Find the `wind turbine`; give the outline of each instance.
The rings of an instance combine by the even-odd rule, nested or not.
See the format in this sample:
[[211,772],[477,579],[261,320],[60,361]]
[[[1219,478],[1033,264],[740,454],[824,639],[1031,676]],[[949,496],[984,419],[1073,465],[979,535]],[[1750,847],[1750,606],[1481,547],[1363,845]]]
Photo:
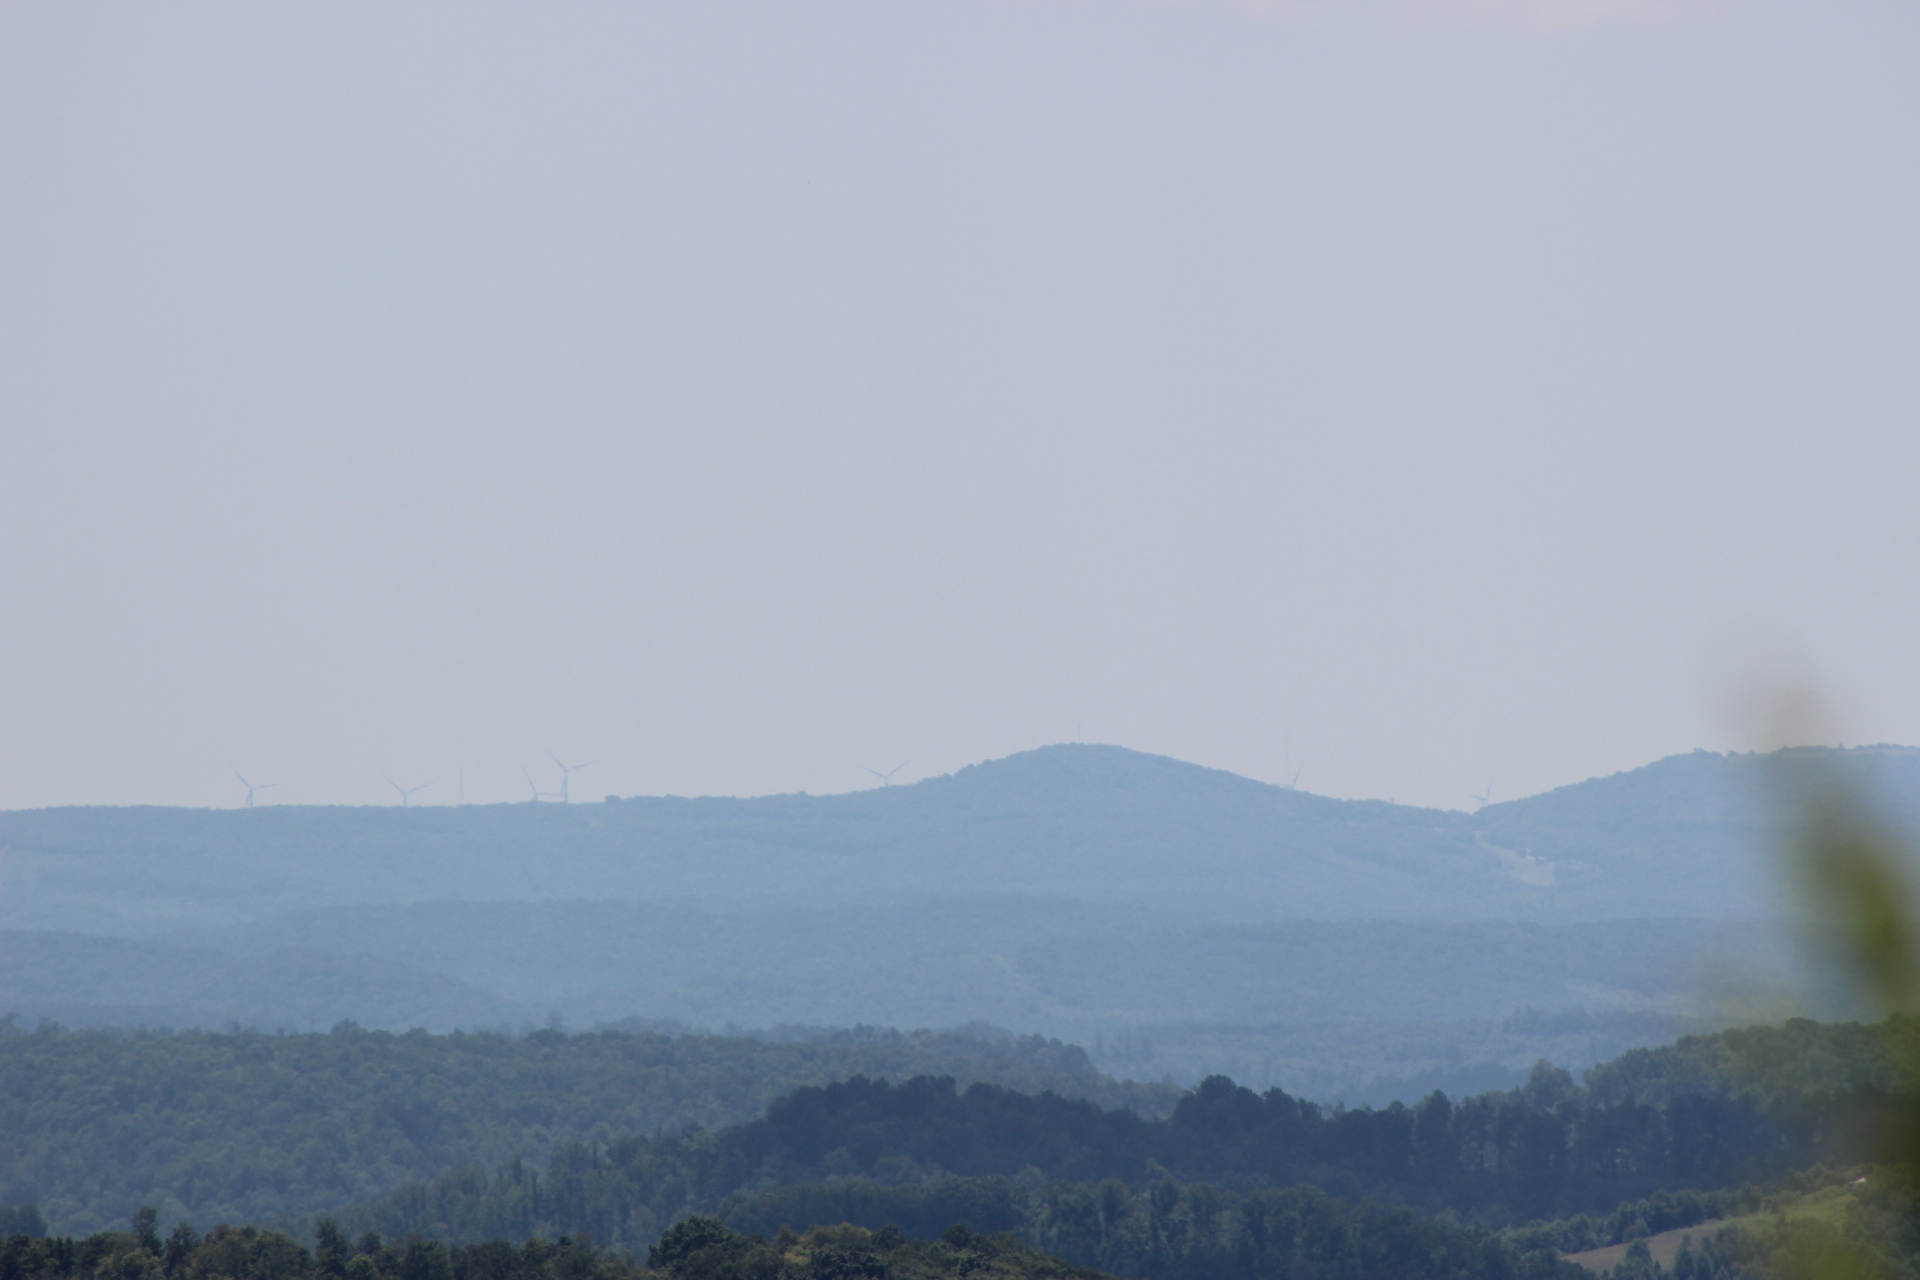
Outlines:
[[430,786],[431,784],[423,784],[410,788],[403,787],[392,779],[383,774],[383,778],[402,796],[403,808],[410,807],[410,799],[411,795]]
[[254,797],[258,791],[272,788],[283,784],[276,783],[264,784],[252,784],[235,768],[235,776],[241,781],[247,792],[244,807],[250,809],[255,807]]
[[884,773],[880,771],[867,766],[862,766],[863,769],[881,780],[883,787],[890,786],[892,778],[911,761],[904,761],[893,769]]
[[586,762],[571,766],[567,765],[551,754],[547,753],[551,759],[562,772],[563,779],[560,797],[563,803],[570,803],[570,778],[571,772],[590,767],[593,762]]
[[1490,780],[1484,792],[1470,797],[1474,799],[1478,802],[1478,808],[1484,808],[1489,804],[1493,785],[1492,780]]
[[530,802],[537,803],[548,798],[558,798],[555,794],[541,791],[531,778],[530,772],[523,770],[523,774],[527,781],[531,791]]

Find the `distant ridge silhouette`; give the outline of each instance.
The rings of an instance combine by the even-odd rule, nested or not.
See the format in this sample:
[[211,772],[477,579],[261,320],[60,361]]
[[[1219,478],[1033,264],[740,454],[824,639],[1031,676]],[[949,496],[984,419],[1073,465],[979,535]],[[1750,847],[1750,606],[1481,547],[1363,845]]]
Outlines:
[[[1117,746],[1058,744],[974,765],[940,777],[839,795],[738,798],[643,797],[596,804],[357,808],[279,805],[251,810],[68,808],[5,813],[5,927],[146,933],[183,925],[230,923],[308,907],[445,900],[676,899],[781,901],[876,901],[980,893],[1146,904],[1228,917],[1589,920],[1628,916],[1751,918],[1774,913],[1761,757],[1696,752],[1470,813],[1323,797]],[[1920,826],[1920,750],[1882,747],[1833,753],[1840,766],[1866,777],[1902,822]]]

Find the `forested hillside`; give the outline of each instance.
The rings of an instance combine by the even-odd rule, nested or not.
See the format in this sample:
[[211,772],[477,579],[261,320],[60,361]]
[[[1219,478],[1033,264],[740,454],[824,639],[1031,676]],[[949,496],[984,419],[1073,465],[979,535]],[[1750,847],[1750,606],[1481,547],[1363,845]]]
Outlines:
[[[801,1089],[773,1103],[764,1118],[712,1134],[663,1134],[557,1148],[543,1178],[529,1166],[458,1170],[346,1214],[353,1225],[470,1240],[543,1231],[588,1231],[601,1240],[646,1240],[687,1212],[717,1212],[744,1229],[835,1219],[921,1228],[957,1215],[984,1229],[1015,1229],[1071,1257],[1121,1265],[1105,1248],[1133,1217],[1145,1214],[1151,1236],[1176,1212],[1201,1218],[1262,1191],[1304,1185],[1344,1198],[1405,1206],[1494,1227],[1613,1208],[1660,1192],[1720,1189],[1777,1178],[1820,1162],[1860,1159],[1873,1104],[1898,1084],[1891,1045],[1920,1039],[1920,1022],[1902,1020],[1872,1028],[1803,1023],[1694,1039],[1594,1071],[1586,1087],[1543,1063],[1522,1088],[1452,1101],[1438,1092],[1411,1108],[1328,1110],[1273,1090],[1259,1095],[1216,1076],[1182,1098],[1169,1118],[1153,1119],[1083,1101],[924,1077],[899,1084],[863,1079]],[[1096,1237],[1071,1237],[1074,1224],[1109,1223]]]
[[1611,1206],[1662,1189],[1721,1187],[1853,1152],[1845,1116],[1898,1085],[1892,1045],[1920,1034],[1910,1019],[1870,1027],[1798,1024],[1688,1039],[1665,1049],[1633,1053],[1592,1073],[1586,1087],[1543,1065],[1522,1089],[1382,1110],[1321,1108],[1273,1090],[1260,1095],[1218,1078],[1185,1095],[1101,1078],[1070,1045],[854,1032],[791,1044],[646,1034],[397,1036],[352,1030],[305,1036],[14,1032],[0,1042],[1,1203],[37,1202],[56,1230],[103,1228],[150,1202],[169,1220],[274,1222],[360,1204],[350,1215],[359,1227],[469,1240],[589,1231],[600,1241],[646,1241],[677,1216],[702,1210],[755,1218],[752,1197],[810,1184],[868,1188],[896,1219],[906,1196],[980,1195],[1018,1217],[1037,1212],[1044,1187],[1212,1185],[1243,1195],[1304,1182],[1331,1193],[1452,1211],[1491,1226]]
[[0,1014],[18,1014],[27,1024],[46,1018],[71,1025],[226,1028],[234,1024],[248,1028],[320,1030],[346,1019],[392,1029],[496,1028],[534,1020],[544,1014],[451,976],[356,949],[306,946],[295,940],[261,954],[238,954],[208,946],[58,932],[0,931]]
[[[1823,1018],[1856,1013],[1808,980],[1783,929],[1770,922],[1768,758],[1697,753],[1469,814],[1334,800],[1117,748],[1070,746],[1033,751],[915,784],[846,795],[425,808],[75,809],[1,814],[0,1011],[77,1025],[321,1030],[344,1018],[389,1030],[601,1025],[635,1017],[710,1029],[783,1025],[941,1027],[978,1021],[1095,1046],[1106,1070],[1191,1084],[1215,1072],[1325,1101],[1398,1098],[1511,1083],[1542,1055],[1577,1068],[1741,1008],[1793,1008]],[[1920,751],[1874,748],[1824,754],[1904,822],[1920,825]],[[1546,1030],[1584,1018],[1613,1019],[1591,1035]]]
[[[604,1239],[643,1239],[691,1211],[716,1211],[734,1231],[773,1233],[786,1224],[835,1221],[932,1233],[943,1220],[1006,1231],[1078,1263],[1163,1280],[1208,1276],[1548,1274],[1557,1249],[1582,1248],[1777,1204],[1795,1188],[1851,1183],[1812,1165],[1859,1158],[1876,1111],[1903,1086],[1920,1019],[1896,1019],[1875,1027],[1794,1024],[1692,1039],[1597,1070],[1584,1088],[1543,1064],[1523,1089],[1453,1101],[1436,1094],[1417,1107],[1334,1112],[1211,1079],[1160,1121],[1062,1099],[924,1078],[898,1085],[862,1080],[801,1090],[773,1104],[763,1120],[708,1135],[663,1135],[557,1150],[544,1176],[525,1166],[460,1170],[345,1214],[356,1230],[413,1231],[457,1239],[555,1230],[561,1222]],[[1774,1236],[1827,1247],[1839,1226],[1707,1237],[1689,1257],[1699,1277],[1753,1280],[1772,1274],[1760,1261]],[[1273,1257],[1259,1242],[1334,1237],[1375,1253],[1324,1272]],[[1844,1228],[1856,1244],[1913,1253],[1897,1222],[1904,1209],[1867,1196]],[[1504,1243],[1427,1215],[1489,1227],[1533,1222]],[[1428,1269],[1440,1257],[1465,1270]]]
[[162,1240],[144,1213],[129,1231],[98,1233],[85,1239],[12,1237],[0,1244],[0,1275],[10,1280],[197,1280],[201,1277],[244,1277],[248,1280],[637,1280],[654,1276],[664,1280],[897,1280],[1113,1280],[1091,1269],[1073,1267],[1008,1235],[990,1238],[956,1230],[937,1240],[910,1240],[897,1230],[874,1232],[846,1226],[825,1226],[768,1239],[738,1236],[716,1222],[697,1219],[681,1225],[643,1256],[603,1249],[586,1240],[497,1240],[459,1247],[417,1237],[388,1243],[370,1236],[349,1243],[330,1223],[322,1223],[312,1250],[282,1232],[221,1226],[204,1236],[184,1228]]
[[1566,1065],[1574,1074],[1638,1047],[1666,1044],[1685,1035],[1707,1033],[1738,1020],[1725,1010],[1715,1017],[1634,1010],[1546,1010],[1522,1008],[1505,1017],[1441,1022],[1324,1022],[1255,1026],[1183,1022],[1138,1027],[1096,1039],[1087,1049],[1097,1067],[1118,1078],[1147,1080],[1169,1078],[1190,1087],[1211,1074],[1222,1074],[1262,1091],[1273,1086],[1309,1100],[1353,1106],[1415,1101],[1438,1089],[1456,1097],[1519,1086],[1540,1059]]
[[1079,1048],[1032,1038],[1016,1041],[949,1033],[838,1032],[783,1043],[744,1038],[633,1033],[498,1035],[392,1035],[344,1027],[317,1035],[146,1034],[10,1030],[0,1034],[0,1204],[36,1203],[56,1231],[92,1231],[120,1222],[145,1202],[173,1220],[271,1223],[385,1195],[397,1184],[470,1163],[492,1168],[521,1157],[540,1163],[555,1146],[751,1120],[775,1098],[799,1086],[865,1074],[903,1079],[929,1073],[1090,1099],[1152,1113],[1170,1108],[1178,1090],[1113,1082],[1094,1071]]
[[[1719,968],[1784,985],[1792,971],[1782,936],[1765,926],[1672,919],[1552,926],[1513,922],[1279,922],[1174,928],[1141,910],[978,899],[812,910],[791,907],[731,913],[639,903],[448,903],[316,910],[234,929],[197,931],[190,943],[96,939],[70,934],[0,933],[0,1010],[76,1024],[324,1029],[344,1017],[396,1030],[542,1025],[552,1011],[579,1027],[639,1014],[697,1025],[950,1026],[979,1021],[1086,1043],[1131,1041],[1135,1079],[1173,1074],[1187,1084],[1218,1070],[1329,1100],[1360,1097],[1368,1082],[1342,1065],[1412,1073],[1428,1062],[1503,1063],[1509,1070],[1581,1050],[1539,1022],[1513,1025],[1504,1045],[1487,1044],[1469,1028],[1412,1036],[1423,1056],[1383,1047],[1378,1023],[1504,1021],[1520,1008],[1673,1015],[1665,1021],[1615,1023],[1619,1035],[1579,1066],[1691,1029],[1674,1021],[1699,1007],[1703,976]],[[1261,1051],[1142,1058],[1144,1044],[1174,1040],[1169,1023],[1195,1051],[1221,1037],[1190,1028],[1267,1028]],[[1336,1023],[1377,1024],[1367,1048],[1342,1055],[1325,1028]]]
[[[369,1233],[351,1242],[330,1220],[318,1223],[312,1250],[282,1232],[220,1226],[203,1237],[184,1225],[162,1240],[149,1210],[143,1210],[129,1231],[104,1232],[82,1239],[17,1235],[0,1241],[0,1275],[10,1280],[195,1280],[205,1277],[241,1277],[251,1280],[717,1280],[1112,1280],[1103,1273],[1045,1253],[1013,1233],[984,1234],[956,1221],[936,1237],[915,1239],[892,1224],[873,1231],[845,1223],[757,1234],[739,1233],[711,1216],[678,1222],[642,1255],[602,1249],[583,1239],[496,1241],[460,1246],[417,1236],[391,1242]],[[1471,1229],[1353,1206],[1305,1190],[1256,1198],[1199,1232],[1115,1242],[1109,1251],[1130,1261],[1123,1273],[1158,1280],[1302,1280],[1386,1276],[1399,1280],[1584,1280],[1584,1272],[1544,1251],[1524,1255],[1509,1241]]]

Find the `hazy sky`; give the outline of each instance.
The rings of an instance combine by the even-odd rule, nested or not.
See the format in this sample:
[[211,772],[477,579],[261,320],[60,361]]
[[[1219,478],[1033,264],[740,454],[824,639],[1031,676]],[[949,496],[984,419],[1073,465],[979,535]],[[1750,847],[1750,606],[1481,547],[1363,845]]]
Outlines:
[[1549,0],[1255,5],[1078,0],[746,4],[58,4],[0,7],[5,805],[239,802],[238,767],[283,802],[390,802],[385,773],[444,803],[504,798],[558,785],[546,753],[589,761],[575,795],[851,790],[906,760],[900,782],[1062,739],[1118,743],[1328,793],[1464,807],[1489,782],[1508,799],[1689,748],[1737,745],[1742,682],[1794,669],[1826,687],[1850,742],[1920,738],[1920,5]]

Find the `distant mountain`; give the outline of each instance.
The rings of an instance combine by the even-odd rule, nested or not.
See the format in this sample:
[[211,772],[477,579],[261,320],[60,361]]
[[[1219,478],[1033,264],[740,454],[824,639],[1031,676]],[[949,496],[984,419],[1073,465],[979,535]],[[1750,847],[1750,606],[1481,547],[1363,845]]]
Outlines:
[[1571,916],[1583,916],[1603,903],[1611,916],[1672,915],[1719,917],[1776,913],[1780,899],[1776,863],[1780,854],[1782,755],[1796,756],[1830,767],[1833,778],[1846,784],[1915,842],[1920,839],[1920,748],[1880,746],[1758,755],[1724,755],[1703,751],[1670,757],[1650,765],[1462,815],[1480,844],[1510,862],[1529,853],[1550,866],[1553,884],[1546,897]]
[[[1063,745],[1027,752],[914,784],[827,797],[609,799],[606,803],[400,808],[273,806],[250,810],[72,808],[10,812],[1,817],[0,925],[138,935],[332,905],[575,899],[787,903],[883,902],[981,893],[1137,905],[1203,919],[1521,919],[1570,921],[1656,915],[1732,919],[1773,915],[1765,758],[1699,752],[1469,814],[1321,797],[1119,747]],[[1876,748],[1829,754],[1841,769],[1871,780],[1901,821],[1920,831],[1920,749]]]
[[[1427,1079],[1498,1081],[1542,1054],[1579,1059],[1665,1038],[1676,1026],[1759,1010],[1841,1011],[1807,986],[1773,914],[1769,758],[1695,753],[1470,814],[1320,797],[1114,747],[1061,745],[914,784],[846,795],[425,808],[57,809],[0,816],[0,1011],[84,1025],[318,1027],[342,1018],[389,1029],[519,1026],[557,1012],[575,1027],[636,1017],[695,1025],[951,1027],[977,1021],[1089,1043],[1109,1068],[1193,1079],[1229,1064],[1239,1077],[1323,1096],[1378,1097]],[[1818,754],[1920,830],[1920,750],[1881,748]],[[1522,1014],[1615,1019],[1593,1034],[1556,1032]]]

